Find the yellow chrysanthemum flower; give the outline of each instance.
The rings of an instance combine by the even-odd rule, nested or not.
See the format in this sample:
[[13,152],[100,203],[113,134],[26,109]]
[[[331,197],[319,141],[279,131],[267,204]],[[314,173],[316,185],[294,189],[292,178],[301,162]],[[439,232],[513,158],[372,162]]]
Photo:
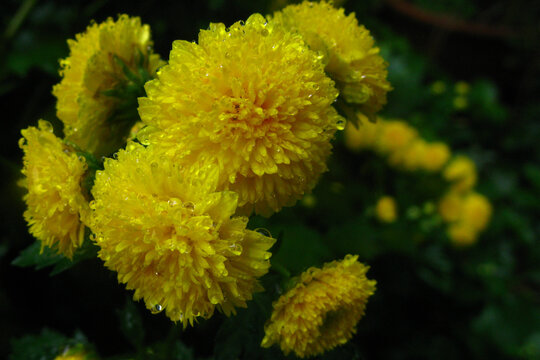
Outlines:
[[448,235],[453,244],[457,246],[469,246],[474,244],[477,239],[478,233],[468,222],[459,221],[454,223],[450,224],[447,230]]
[[450,157],[450,150],[448,146],[444,143],[440,142],[436,142],[432,143],[428,143],[425,149],[424,155],[422,159],[422,168],[427,171],[432,172],[436,172],[441,170],[446,163]]
[[310,2],[306,1],[298,5],[290,5],[270,17],[270,21],[280,24],[291,31],[295,31],[301,34],[310,48],[324,56],[325,70],[334,80],[344,101],[358,110],[370,120],[374,120],[376,114],[386,102],[386,93],[392,89],[387,79],[387,64],[379,54],[379,48],[374,46],[374,41],[368,30],[363,26],[359,26],[354,12],[346,16],[343,8],[337,9],[327,2]]
[[455,191],[461,192],[465,192],[471,189],[476,183],[477,178],[476,167],[473,161],[469,158],[465,156],[458,156],[453,158],[443,171],[443,177],[448,181],[452,182],[451,188]]
[[484,230],[488,224],[491,217],[492,211],[492,207],[488,199],[484,196],[478,193],[472,192],[464,196],[461,218],[465,221],[474,229],[478,231]]
[[396,202],[394,198],[389,196],[382,196],[377,202],[375,209],[375,213],[377,217],[381,222],[390,223],[394,222],[397,218],[397,206]]
[[157,145],[184,166],[211,161],[219,170],[219,189],[236,191],[239,195],[239,206],[244,208],[243,213],[255,212],[267,215],[294,203],[315,186],[320,174],[326,170],[326,160],[331,150],[330,142],[337,128],[344,126],[344,121],[331,105],[338,95],[332,80],[325,75],[320,58],[307,48],[299,35],[287,32],[265,20],[260,14],[254,14],[244,23],[239,21],[227,29],[224,24],[211,24],[209,30],[200,31],[198,44],[185,41],[174,41],[169,64],[159,71],[158,79],[146,83],[147,98],[139,98],[141,119],[149,126],[139,138],[146,143]]
[[363,316],[368,298],[374,293],[376,281],[366,279],[367,267],[357,261],[358,256],[347,255],[343,260],[326,263],[322,269],[316,268],[310,268],[299,276],[296,280],[296,285],[279,298],[273,305],[274,309],[270,319],[265,326],[265,336],[261,343],[262,347],[269,347],[277,342],[285,354],[292,352],[302,358],[319,354],[345,343],[352,337],[356,330],[356,325]]
[[350,150],[354,151],[358,151],[364,149],[372,148],[376,140],[377,136],[378,123],[367,122],[363,122],[356,127],[350,123],[347,123],[345,131],[345,144]]
[[[156,69],[163,64],[158,55],[151,51],[152,44],[149,25],[141,25],[140,18],[120,15],[116,22],[111,18],[100,24],[92,23],[83,34],[77,34],[75,40],[68,40],[70,56],[60,61],[62,81],[53,88],[53,93],[57,100],[57,116],[64,124],[64,132],[67,138],[83,149],[99,156],[112,153],[123,145],[131,127],[137,119],[136,102],[137,96],[144,95],[143,85],[146,80],[155,76]],[[129,77],[126,72],[130,72]]]
[[444,222],[452,222],[457,221],[460,217],[462,213],[463,203],[464,199],[463,194],[451,191],[446,194],[439,200],[438,207],[438,211],[440,215]]
[[58,138],[53,134],[52,125],[48,122],[40,120],[37,128],[32,127],[22,130],[22,136],[19,145],[24,153],[23,161],[24,165],[22,172],[26,178],[22,183],[29,191],[24,197],[27,206],[24,217],[28,224],[32,235],[42,242],[42,246],[56,247],[58,251],[68,257],[72,257],[74,250],[83,243],[85,226],[80,221],[86,221],[89,211],[88,204],[81,187],[81,182],[87,169],[86,161],[82,160]]
[[421,168],[423,163],[426,151],[428,145],[425,140],[420,138],[416,138],[411,141],[408,145],[401,149],[397,149],[388,155],[388,160],[389,164],[393,166],[402,168],[408,171],[415,171]]
[[184,325],[191,324],[199,317],[207,318],[212,315],[216,307],[227,315],[235,312],[235,307],[245,307],[253,292],[262,289],[256,279],[268,272],[270,253],[266,251],[272,246],[275,240],[257,232],[246,229],[248,219],[244,217],[232,217],[237,207],[238,195],[230,191],[217,192],[218,173],[215,168],[191,168],[187,177],[185,171],[168,157],[164,157],[152,147],[145,148],[136,144],[128,144],[128,149],[117,152],[117,159],[106,159],[103,172],[98,170],[92,192],[95,199],[91,205],[93,212],[91,227],[100,248],[99,257],[105,261],[105,266],[117,272],[119,282],[127,284],[127,288],[135,290],[134,299],[143,298],[147,308],[155,312],[165,310],[168,317],[175,321],[181,321]]
[[417,139],[418,135],[417,131],[406,123],[406,122],[398,120],[378,120],[382,122],[378,126],[379,128],[376,146],[377,151],[384,154],[391,154],[395,152],[400,151],[412,143],[413,140]]

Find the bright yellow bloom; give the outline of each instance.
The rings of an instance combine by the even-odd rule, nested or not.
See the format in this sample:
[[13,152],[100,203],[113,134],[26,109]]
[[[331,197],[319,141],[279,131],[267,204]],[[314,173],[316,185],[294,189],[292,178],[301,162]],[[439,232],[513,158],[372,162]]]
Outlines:
[[492,207],[490,203],[486,197],[478,193],[472,192],[464,197],[462,212],[461,218],[467,223],[474,229],[478,231],[484,230],[489,222],[492,212]]
[[53,134],[52,125],[48,122],[40,120],[38,128],[32,127],[22,130],[23,137],[18,143],[24,153],[23,161],[24,165],[22,172],[26,177],[23,184],[29,191],[24,197],[27,206],[24,217],[30,227],[29,231],[35,237],[42,242],[42,246],[56,247],[59,252],[71,258],[75,249],[83,243],[85,226],[80,221],[86,221],[89,212],[87,200],[83,194],[81,183],[87,168],[86,162],[82,160],[58,138]]
[[385,154],[401,151],[419,136],[416,130],[403,121],[397,120],[390,121],[380,120],[379,129],[379,133],[376,146],[377,150],[382,153]]
[[381,222],[390,223],[394,222],[397,218],[397,206],[396,202],[394,198],[389,196],[382,196],[377,202],[375,208],[375,212],[377,217]]
[[325,70],[335,81],[345,102],[357,109],[370,119],[374,119],[375,115],[386,102],[386,93],[392,89],[387,79],[387,64],[379,54],[379,48],[374,46],[374,41],[368,30],[363,26],[359,26],[354,12],[346,16],[343,8],[337,9],[327,2],[310,2],[306,1],[298,5],[290,5],[281,11],[275,13],[269,20],[279,24],[292,31],[296,31],[302,35],[309,47],[324,56]]
[[174,41],[169,63],[159,71],[158,79],[146,83],[147,98],[139,98],[141,120],[151,126],[139,138],[146,143],[157,145],[184,166],[208,162],[219,169],[219,190],[235,190],[239,195],[239,204],[245,214],[254,211],[266,215],[293,204],[315,185],[320,174],[327,170],[326,160],[331,150],[330,142],[337,128],[344,127],[344,121],[331,105],[338,95],[332,80],[325,75],[320,58],[307,48],[299,35],[287,32],[264,19],[260,14],[254,14],[245,22],[236,22],[228,29],[222,24],[211,24],[209,30],[200,31],[198,44],[185,41]]
[[450,239],[454,245],[459,246],[468,246],[472,245],[476,242],[478,234],[476,230],[469,224],[465,222],[459,221],[449,225],[447,232]]
[[[111,18],[100,24],[92,23],[84,33],[77,34],[74,40],[68,40],[70,56],[60,61],[62,81],[53,88],[53,93],[57,100],[57,116],[64,124],[64,132],[67,138],[85,150],[98,155],[107,155],[115,151],[123,145],[133,123],[137,119],[136,106],[136,97],[144,94],[143,88],[144,78],[138,79],[142,83],[134,84],[132,79],[127,78],[121,63],[122,61],[135,76],[140,76],[140,70],[145,71],[148,77],[154,77],[156,70],[162,63],[158,55],[154,54],[151,49],[150,29],[148,25],[142,25],[139,17],[132,18],[121,14],[116,22]],[[129,98],[120,99],[117,97],[103,94],[107,91],[118,91],[124,96],[128,96],[127,87],[137,85],[140,89],[140,93],[132,93]],[[128,109],[121,109],[122,105]],[[128,105],[132,106],[131,111]]]
[[443,177],[448,181],[452,182],[451,188],[455,191],[461,192],[465,192],[471,189],[476,183],[477,178],[476,167],[473,161],[469,158],[465,156],[457,156],[451,160],[451,161],[446,167],[443,172]]
[[347,255],[343,260],[326,263],[322,269],[312,267],[300,275],[296,280],[296,285],[279,298],[273,305],[274,309],[270,319],[265,326],[265,336],[261,343],[262,347],[269,347],[275,343],[279,344],[282,350],[286,354],[293,352],[299,357],[307,357],[319,354],[345,343],[352,337],[356,330],[356,324],[363,317],[367,300],[375,291],[376,281],[367,279],[365,274],[369,268],[357,261],[358,256]]
[[353,151],[357,151],[368,148],[372,148],[375,142],[377,135],[378,123],[374,123],[367,121],[360,123],[358,127],[356,127],[349,122],[346,126],[345,133],[345,144],[349,149]]
[[451,191],[446,194],[439,200],[438,207],[438,211],[440,215],[444,222],[453,222],[459,219],[462,214],[463,202],[463,194]]
[[422,159],[422,168],[427,171],[431,172],[435,172],[441,170],[446,163],[450,157],[450,150],[448,146],[444,143],[440,142],[436,142],[432,143],[428,143],[425,149],[424,155]]
[[134,299],[144,299],[147,308],[155,312],[165,310],[168,317],[175,321],[181,321],[184,325],[193,324],[197,317],[210,318],[216,307],[227,315],[235,312],[235,307],[245,307],[253,292],[262,289],[256,279],[268,272],[270,253],[266,251],[272,246],[275,240],[257,232],[246,229],[248,219],[244,217],[231,217],[236,210],[239,195],[230,191],[216,192],[218,178],[217,169],[208,167],[200,168],[192,167],[190,175],[169,158],[163,156],[151,146],[147,148],[132,143],[124,150],[118,151],[116,159],[105,159],[104,171],[98,171],[92,192],[95,200],[91,205],[93,212],[91,227],[100,248],[99,257],[105,261],[105,266],[118,273],[119,282],[127,284],[127,289],[135,289]]

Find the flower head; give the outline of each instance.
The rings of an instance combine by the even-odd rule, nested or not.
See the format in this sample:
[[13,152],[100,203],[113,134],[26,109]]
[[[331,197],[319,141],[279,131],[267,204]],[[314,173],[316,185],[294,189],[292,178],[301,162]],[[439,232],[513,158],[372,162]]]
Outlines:
[[378,137],[376,147],[379,152],[385,154],[391,154],[395,152],[401,151],[406,147],[411,144],[412,141],[418,138],[418,134],[416,130],[405,122],[400,120],[383,120],[378,126]]
[[397,217],[397,207],[396,202],[394,198],[389,196],[382,196],[377,202],[375,208],[375,212],[378,219],[382,222],[387,223],[391,223],[395,221]]
[[469,190],[476,184],[477,176],[475,163],[469,158],[465,156],[457,156],[453,158],[443,171],[443,177],[448,181],[452,182],[452,189],[459,192],[465,192]]
[[374,116],[386,102],[386,94],[392,88],[387,80],[387,64],[379,54],[379,48],[374,46],[374,41],[368,30],[363,26],[359,26],[354,12],[346,16],[343,8],[337,9],[326,1],[316,2],[305,1],[297,5],[290,5],[274,14],[270,20],[290,30],[300,33],[312,50],[317,51],[324,56],[325,70],[336,82],[340,95],[347,104],[352,106],[370,119],[374,120]]
[[422,161],[422,168],[427,171],[432,172],[436,172],[442,169],[450,157],[450,150],[448,146],[444,143],[440,142],[435,142],[427,144],[424,155]]
[[330,262],[324,265],[322,269],[316,268],[310,268],[299,276],[294,287],[279,298],[273,305],[274,309],[270,319],[265,326],[265,335],[261,345],[266,348],[277,342],[285,354],[292,351],[299,357],[304,357],[316,355],[345,343],[352,337],[356,330],[356,324],[363,316],[368,298],[374,293],[376,282],[366,278],[367,267],[357,261],[358,256],[347,255],[343,260]]
[[377,137],[378,123],[367,122],[363,122],[356,127],[350,123],[347,123],[345,131],[345,144],[349,149],[353,151],[357,151],[365,149],[372,148],[375,142]]
[[83,243],[85,226],[81,222],[87,220],[89,209],[81,184],[87,168],[86,162],[82,160],[67,146],[53,134],[52,125],[48,122],[40,120],[37,128],[32,127],[22,130],[22,136],[19,145],[24,153],[23,161],[24,165],[22,172],[26,178],[22,183],[29,191],[24,197],[27,206],[24,217],[30,227],[29,231],[35,237],[42,242],[42,246],[56,247],[59,252],[70,258],[75,249]]
[[438,206],[438,211],[443,221],[448,222],[453,222],[459,219],[462,213],[463,203],[463,196],[461,193],[450,191],[443,196],[439,201]]
[[64,124],[64,132],[67,138],[86,151],[92,152],[96,155],[108,155],[122,146],[136,117],[136,98],[144,93],[142,86],[147,79],[155,76],[156,69],[163,64],[158,55],[154,54],[151,49],[150,29],[148,25],[141,25],[140,18],[120,15],[116,22],[111,18],[100,24],[92,23],[83,34],[77,34],[75,40],[68,40],[70,56],[60,61],[62,81],[53,88],[53,93],[57,100],[57,116]]
[[458,221],[449,225],[447,232],[450,239],[454,245],[460,247],[464,247],[472,245],[476,242],[478,236],[478,232],[468,223],[463,221]]
[[331,105],[338,95],[332,80],[325,75],[320,57],[308,49],[299,35],[287,32],[265,20],[260,14],[254,14],[245,22],[234,23],[228,30],[223,24],[211,24],[209,29],[200,31],[198,44],[185,41],[174,41],[169,63],[159,71],[158,79],[146,83],[147,97],[139,99],[139,114],[148,127],[139,138],[144,142],[158,146],[184,166],[212,162],[219,170],[218,189],[237,191],[240,205],[246,214],[252,210],[267,215],[295,202],[307,191],[314,187],[320,174],[326,170],[326,160],[331,150],[330,142],[337,128],[344,125],[344,121]]
[[477,231],[484,230],[488,224],[491,217],[492,211],[492,207],[490,203],[486,197],[480,194],[475,192],[471,192],[464,197],[462,212],[461,216],[471,227]]
[[119,282],[127,284],[127,288],[135,290],[134,299],[143,298],[147,308],[155,312],[165,310],[168,317],[175,321],[181,321],[184,325],[191,324],[200,316],[206,318],[211,317],[216,307],[228,315],[235,312],[235,307],[245,307],[253,292],[262,289],[256,279],[267,272],[271,253],[267,252],[275,240],[257,232],[246,229],[247,217],[232,217],[237,207],[238,195],[230,191],[216,192],[217,172],[214,168],[191,168],[189,175],[168,157],[164,157],[152,147],[145,148],[136,144],[128,144],[128,149],[117,152],[117,159],[106,159],[103,171],[97,172],[94,186],[92,190],[95,200],[91,205],[93,212],[91,228],[95,235],[95,240],[100,249],[98,256],[105,261],[105,266],[117,272]]

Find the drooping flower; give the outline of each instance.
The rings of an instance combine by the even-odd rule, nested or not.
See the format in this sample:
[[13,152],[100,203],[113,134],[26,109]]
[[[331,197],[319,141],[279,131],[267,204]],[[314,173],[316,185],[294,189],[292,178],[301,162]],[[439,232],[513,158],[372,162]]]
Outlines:
[[184,325],[193,324],[197,317],[211,317],[216,307],[227,315],[235,312],[235,307],[245,307],[253,292],[262,289],[256,279],[268,272],[270,253],[266,252],[276,240],[246,228],[248,219],[244,217],[232,217],[237,207],[238,195],[231,191],[216,191],[218,179],[217,169],[212,167],[190,168],[190,173],[153,148],[130,143],[126,150],[119,150],[116,159],[105,159],[104,171],[98,171],[92,192],[96,200],[90,205],[93,211],[91,225],[97,245],[101,248],[98,254],[108,268],[118,273],[118,280],[134,291],[134,299],[144,299],[147,308],[154,312],[165,310],[168,317],[174,321],[181,321]]
[[260,14],[254,14],[244,23],[239,21],[227,29],[224,24],[211,24],[209,29],[200,31],[198,44],[185,41],[174,41],[169,64],[161,69],[157,79],[146,83],[147,97],[139,99],[139,114],[148,127],[139,138],[146,143],[156,145],[183,165],[211,162],[219,169],[218,189],[233,190],[239,194],[239,205],[245,214],[253,210],[266,215],[293,204],[315,185],[320,174],[326,170],[326,160],[331,150],[330,142],[337,128],[344,126],[344,121],[331,105],[338,95],[332,80],[325,75],[320,57],[308,49],[299,35],[287,32],[265,20]]
[[24,217],[29,226],[29,230],[32,235],[41,241],[42,245],[57,249],[61,253],[68,257],[72,257],[74,250],[80,246],[84,239],[84,224],[87,220],[89,209],[81,184],[87,168],[86,162],[78,157],[76,153],[53,134],[52,126],[49,122],[40,120],[37,127],[30,127],[21,131],[23,137],[18,143],[24,153],[22,174],[26,177],[21,184],[29,191],[23,198],[27,205]]
[[[325,1],[317,2],[304,1],[302,4],[286,6],[283,10],[274,13],[269,19],[291,31],[300,33],[312,50],[318,51],[324,57],[325,69],[335,82],[340,92],[340,96],[343,100],[363,117],[375,120],[375,115],[386,103],[386,94],[392,88],[387,80],[387,64],[379,53],[379,48],[374,45],[374,41],[368,30],[363,26],[359,25],[354,13],[345,16],[343,8],[338,9],[333,7],[331,3]],[[356,116],[352,116],[350,120],[357,122]]]
[[389,196],[382,196],[377,202],[375,208],[375,213],[378,219],[382,222],[386,223],[390,223],[394,222],[397,218],[397,206],[396,202],[394,198]]
[[365,275],[369,268],[357,261],[358,256],[347,255],[343,260],[330,262],[324,265],[322,269],[312,267],[300,275],[296,280],[296,285],[279,298],[273,305],[274,309],[270,319],[265,326],[265,336],[261,344],[265,348],[277,343],[285,354],[292,352],[302,358],[319,354],[345,343],[352,337],[356,330],[356,325],[363,316],[368,298],[374,293],[376,281],[367,279]]
[[84,33],[77,34],[74,40],[68,40],[70,56],[60,61],[62,81],[53,88],[53,93],[57,100],[57,116],[64,124],[64,132],[67,138],[86,151],[91,152],[96,156],[107,155],[119,149],[125,142],[131,127],[137,119],[137,97],[144,95],[144,82],[155,76],[157,68],[163,64],[158,55],[153,53],[149,25],[141,25],[140,18],[120,15],[116,22],[111,18],[100,24],[92,23]]
[[477,180],[477,176],[475,163],[469,158],[465,156],[457,156],[450,161],[450,162],[443,171],[443,177],[452,183],[451,187],[454,191],[461,192],[465,192],[473,188]]

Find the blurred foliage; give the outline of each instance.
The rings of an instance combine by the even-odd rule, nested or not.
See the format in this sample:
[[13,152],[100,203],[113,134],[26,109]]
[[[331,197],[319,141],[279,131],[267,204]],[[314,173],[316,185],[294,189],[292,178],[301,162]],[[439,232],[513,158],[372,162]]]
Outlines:
[[[45,117],[59,130],[50,89],[58,80],[58,59],[67,56],[66,40],[85,29],[92,19],[99,21],[122,12],[141,16],[152,28],[156,51],[167,57],[173,39],[193,40],[210,21],[230,24],[255,12],[269,12],[286,4],[279,0],[233,1],[214,0],[156,4],[124,1],[7,1],[3,2],[0,72],[0,87],[6,128],[1,150],[3,207],[0,215],[4,223],[0,245],[0,357],[14,359],[52,359],[67,346],[90,342],[104,359],[274,359],[284,357],[277,348],[263,349],[259,346],[272,303],[288,286],[291,277],[306,269],[354,252],[371,267],[368,277],[378,280],[377,291],[368,303],[366,315],[359,324],[357,334],[350,343],[324,355],[320,359],[419,359],[504,358],[540,359],[540,221],[540,174],[539,119],[540,67],[538,19],[540,4],[524,1],[410,1],[416,7],[430,12],[447,14],[464,21],[509,26],[519,35],[512,37],[488,38],[469,33],[451,32],[402,15],[384,1],[343,2],[347,11],[355,11],[359,20],[371,30],[389,64],[389,78],[393,86],[383,116],[406,119],[427,139],[447,142],[454,152],[471,156],[479,168],[478,191],[486,195],[495,207],[490,227],[473,247],[461,249],[451,247],[439,218],[429,207],[444,192],[445,184],[436,176],[419,172],[406,174],[390,167],[374,153],[351,153],[338,135],[328,169],[313,192],[295,206],[268,218],[251,217],[249,227],[268,229],[279,240],[273,250],[273,269],[262,279],[266,292],[256,294],[248,308],[229,318],[219,315],[184,330],[161,315],[153,315],[141,304],[126,300],[124,287],[94,258],[96,249],[89,245],[70,263],[47,248],[40,254],[40,246],[29,236],[23,218],[22,190],[14,184],[19,177],[21,153],[17,147],[21,129]],[[389,225],[377,221],[372,210],[379,196],[388,194],[396,198],[399,209],[399,220]],[[52,276],[79,262],[76,267],[49,278],[49,269],[36,272],[10,265],[52,268]],[[47,328],[74,335],[71,339]]]

